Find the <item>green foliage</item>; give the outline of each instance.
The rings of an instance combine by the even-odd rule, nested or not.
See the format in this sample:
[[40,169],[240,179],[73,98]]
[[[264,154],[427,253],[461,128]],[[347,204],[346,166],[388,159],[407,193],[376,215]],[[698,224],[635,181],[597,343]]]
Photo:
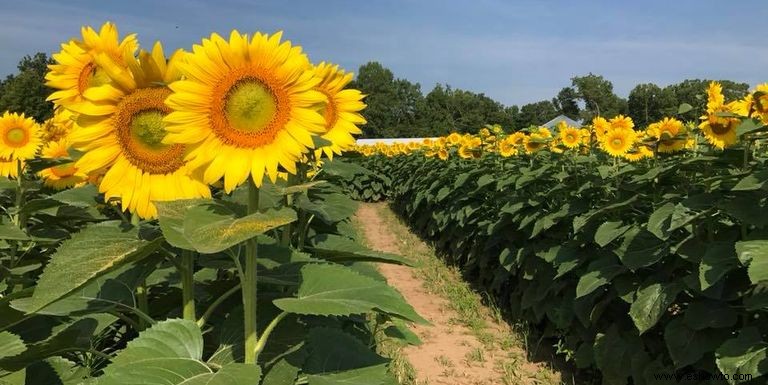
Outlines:
[[636,126],[643,127],[660,120],[665,117],[675,115],[680,104],[671,89],[667,87],[663,89],[656,85],[651,83],[638,85],[630,91],[627,102],[628,108],[628,116],[632,118]]
[[768,318],[764,317],[768,301],[765,257],[768,253],[768,203],[765,171],[768,161],[763,149],[749,153],[745,164],[742,149],[731,151],[668,156],[632,163],[615,162],[599,153],[590,155],[538,153],[534,156],[503,158],[488,152],[480,160],[463,160],[453,154],[446,162],[417,153],[388,158],[379,155],[355,160],[360,164],[395,181],[388,194],[394,206],[415,231],[427,239],[469,278],[496,295],[496,302],[516,318],[538,326],[542,334],[575,360],[578,367],[598,369],[605,384],[656,384],[653,373],[751,374],[750,384],[764,383],[768,370]]
[[53,110],[53,104],[45,100],[53,90],[45,86],[45,75],[47,71],[47,65],[54,63],[43,53],[38,53],[33,56],[26,56],[22,58],[18,65],[19,74],[10,75],[0,83],[0,112],[7,111],[22,113],[41,122],[52,116]]

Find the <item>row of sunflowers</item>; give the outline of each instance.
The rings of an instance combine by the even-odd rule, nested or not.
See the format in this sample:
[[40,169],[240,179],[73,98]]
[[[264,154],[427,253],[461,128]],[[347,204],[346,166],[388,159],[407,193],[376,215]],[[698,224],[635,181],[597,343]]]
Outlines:
[[695,149],[704,141],[719,150],[738,144],[737,131],[743,118],[754,118],[763,123],[768,122],[768,84],[759,85],[755,91],[738,100],[726,103],[719,83],[711,82],[708,89],[707,113],[698,125],[692,122],[685,123],[674,117],[668,117],[649,125],[644,129],[638,130],[630,117],[621,115],[608,119],[600,116],[596,117],[586,127],[574,127],[561,120],[552,130],[546,127],[531,127],[526,132],[520,131],[507,135],[500,126],[494,125],[480,129],[477,135],[453,133],[443,137],[425,139],[421,142],[365,145],[357,146],[354,150],[368,157],[377,154],[392,156],[420,151],[427,157],[438,157],[445,161],[451,154],[451,148],[456,148],[455,155],[465,159],[478,158],[484,153],[497,153],[504,158],[523,154],[530,155],[543,150],[548,150],[554,153],[575,152],[585,154],[595,150],[601,151],[612,157],[621,158],[632,162],[662,154],[667,154]]
[[63,43],[46,75],[47,85],[55,90],[48,99],[55,104],[54,116],[41,124],[21,114],[6,112],[0,119],[0,176],[17,178],[29,159],[40,158],[59,160],[57,164],[38,173],[48,187],[62,189],[88,183],[96,184],[107,199],[119,199],[123,209],[144,218],[154,218],[158,213],[153,201],[210,197],[209,185],[221,183],[227,193],[251,177],[258,186],[266,175],[272,182],[286,172],[296,174],[296,163],[323,156],[331,157],[353,144],[365,119],[358,113],[365,107],[359,90],[345,89],[354,75],[324,61],[314,66],[301,48],[281,39],[281,33],[247,35],[233,30],[228,40],[216,34],[204,39],[189,52],[179,49],[167,57],[161,42],[156,42],[149,51],[140,47],[135,33],[121,38],[114,23],[106,23],[98,30],[83,26],[80,38]]

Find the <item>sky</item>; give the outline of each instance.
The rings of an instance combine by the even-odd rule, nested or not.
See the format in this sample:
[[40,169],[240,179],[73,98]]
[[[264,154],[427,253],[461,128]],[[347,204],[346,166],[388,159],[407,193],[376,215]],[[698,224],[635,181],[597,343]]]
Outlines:
[[613,82],[616,94],[625,97],[636,84],[651,82],[663,86],[689,78],[727,79],[756,85],[768,80],[768,38],[761,32],[768,21],[768,0],[565,1],[439,0],[352,1],[330,0],[261,1],[235,0],[119,0],[18,0],[5,3],[0,14],[0,77],[15,72],[19,59],[26,54],[57,52],[61,43],[78,35],[81,25],[99,26],[106,21],[114,21],[122,34],[137,33],[141,44],[148,49],[159,39],[167,49],[188,48],[213,32],[228,35],[233,28],[246,33],[284,31],[284,37],[304,47],[313,62],[332,61],[353,72],[368,61],[378,61],[401,78],[420,83],[425,94],[439,83],[487,95],[507,105],[523,104],[551,98],[574,77],[594,72]]

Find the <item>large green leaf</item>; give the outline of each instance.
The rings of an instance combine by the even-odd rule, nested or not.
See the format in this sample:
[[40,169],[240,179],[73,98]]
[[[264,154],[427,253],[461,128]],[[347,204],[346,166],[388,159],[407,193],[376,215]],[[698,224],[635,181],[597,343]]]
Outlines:
[[134,385],[147,384],[188,385],[252,385],[258,382],[261,376],[260,367],[256,365],[228,364],[215,371],[202,361],[203,345],[202,333],[193,321],[174,319],[170,319],[159,323],[141,333],[138,338],[133,340],[115,357],[110,365],[104,369],[104,375],[99,378],[98,385]]
[[631,354],[632,346],[622,336],[617,325],[613,324],[609,328],[605,334],[601,333],[597,334],[593,347],[596,366],[601,370],[604,381],[604,384],[624,384],[628,382],[626,380],[630,373],[628,369],[631,367]]
[[616,276],[627,270],[624,267],[616,263],[613,258],[606,257],[592,262],[587,268],[586,272],[580,277],[576,287],[576,298],[582,297],[591,293],[595,290],[607,284]]
[[637,291],[636,299],[632,302],[629,313],[635,325],[641,334],[653,327],[661,318],[667,310],[668,306],[672,303],[679,292],[681,288],[675,283],[666,284],[658,283],[653,283],[642,288]]
[[96,203],[95,199],[99,194],[97,187],[91,184],[88,184],[83,186],[65,190],[57,193],[50,196],[51,199],[73,206],[84,207],[88,207],[92,206]]
[[184,219],[188,210],[194,207],[210,203],[210,200],[204,199],[189,199],[183,200],[162,201],[154,202],[157,208],[160,227],[166,240],[173,246],[194,251],[194,246],[188,241],[184,234]]
[[603,247],[607,245],[614,240],[619,237],[627,231],[632,225],[623,225],[623,222],[619,221],[615,221],[613,222],[605,222],[599,226],[594,236],[594,240],[599,246]]
[[11,223],[0,223],[0,240],[30,240],[29,236],[25,233],[17,226]]
[[677,318],[668,323],[664,331],[664,337],[667,348],[676,368],[681,368],[693,364],[701,359],[704,355],[709,354],[715,350],[728,336],[728,331],[724,330],[717,330],[709,329],[697,330],[687,327],[681,319]]
[[321,234],[314,237],[310,249],[324,258],[333,261],[362,261],[411,265],[409,261],[398,255],[371,250],[360,244],[346,237],[332,234]]
[[0,359],[7,357],[11,357],[20,354],[26,350],[26,346],[23,340],[18,336],[9,332],[0,332],[0,347],[3,347],[0,350]]
[[691,302],[685,312],[684,318],[685,324],[695,330],[700,330],[708,328],[728,328],[734,325],[737,321],[737,314],[736,309],[732,308],[725,302],[711,300],[705,299]]
[[292,209],[286,208],[278,210],[270,209],[238,218],[230,211],[221,205],[211,204],[207,204],[188,208],[183,221],[184,236],[191,245],[198,251],[202,253],[216,253],[245,241],[258,235],[292,222],[296,220],[296,214]]
[[672,217],[676,207],[675,203],[667,202],[652,213],[648,220],[647,229],[649,231],[660,239],[665,240],[669,237],[669,229]]
[[668,254],[669,248],[666,243],[648,231],[637,227],[633,227],[624,234],[622,245],[615,251],[623,265],[627,266],[631,270],[635,270],[652,265]]
[[309,385],[358,385],[362,384],[369,385],[383,385],[387,379],[387,363],[374,366],[343,371],[335,373],[330,373],[309,375],[307,378]]
[[311,200],[306,195],[302,195],[297,199],[296,204],[298,208],[316,216],[320,220],[329,225],[346,219],[352,216],[357,209],[357,203],[341,193],[324,193],[318,195]]
[[733,243],[727,242],[718,242],[709,245],[703,257],[699,267],[699,277],[702,291],[714,285],[727,273],[737,267],[739,262],[736,257]]
[[123,228],[118,221],[110,221],[92,225],[73,235],[71,239],[64,241],[54,254],[39,279],[35,292],[27,305],[30,312],[35,312],[81,288],[99,277],[125,264],[137,261],[149,255],[158,248],[162,240],[146,241],[138,238],[138,228]]
[[387,359],[380,356],[357,338],[338,329],[324,328],[313,328],[307,338],[307,345],[309,354],[304,364],[304,371],[309,374],[319,375],[375,366],[387,363]]
[[[748,374],[753,379],[760,377],[768,373],[768,343],[764,341],[759,330],[753,327],[749,327],[741,330],[738,336],[727,341],[720,346],[716,352],[716,363],[721,372],[731,376]],[[728,381],[733,384],[739,381]]]
[[275,300],[274,304],[282,310],[298,314],[329,315],[341,315],[362,314],[370,311],[377,310],[399,316],[414,322],[429,323],[418,315],[396,290],[384,283],[360,274],[345,266],[326,264],[307,264],[301,270],[302,282],[299,288],[297,298],[284,298]]
[[736,242],[735,247],[736,253],[742,264],[748,267],[748,276],[754,285],[763,280],[768,280],[768,240],[762,240],[756,240]]

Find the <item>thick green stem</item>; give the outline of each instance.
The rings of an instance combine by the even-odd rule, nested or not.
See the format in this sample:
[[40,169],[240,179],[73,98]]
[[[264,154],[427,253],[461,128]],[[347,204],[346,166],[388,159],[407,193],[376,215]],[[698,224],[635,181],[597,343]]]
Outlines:
[[17,213],[15,223],[22,231],[26,231],[26,220],[25,216],[21,211],[24,201],[23,168],[21,160],[17,160],[17,173],[16,204]]
[[[257,327],[257,239],[253,238],[246,242],[244,277],[242,284],[242,291],[244,310],[245,364],[255,364],[257,359],[256,348],[258,342]],[[251,178],[249,178],[249,188],[248,215],[259,211],[259,190]]]
[[194,259],[195,255],[193,251],[187,250],[183,250],[181,256],[181,264],[180,269],[182,287],[183,317],[185,320],[196,321],[195,301],[194,292]]

